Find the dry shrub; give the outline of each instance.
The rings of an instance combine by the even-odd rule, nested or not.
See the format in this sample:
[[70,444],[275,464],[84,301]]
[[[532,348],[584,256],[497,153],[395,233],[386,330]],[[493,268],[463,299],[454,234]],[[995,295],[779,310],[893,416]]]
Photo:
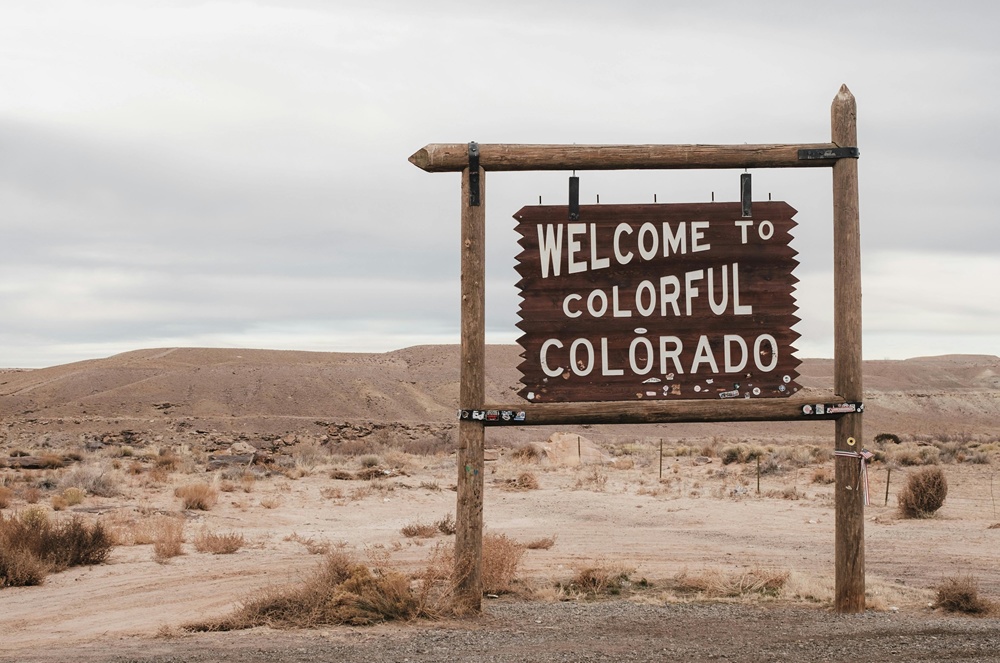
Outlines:
[[84,500],[85,494],[81,489],[74,487],[70,487],[63,491],[62,496],[66,502],[67,506],[75,506],[80,504]]
[[199,482],[182,486],[175,489],[175,496],[181,498],[184,509],[194,509],[206,511],[211,509],[217,503],[218,497],[218,490],[212,486],[204,482]]
[[506,487],[513,490],[537,490],[540,486],[536,476],[530,472],[521,472],[516,478],[508,479],[505,483]]
[[537,461],[540,457],[540,451],[533,445],[528,445],[520,446],[514,449],[511,454],[513,459],[525,462],[530,462]]
[[182,462],[182,458],[172,450],[168,449],[161,449],[154,462],[156,467],[168,472],[175,471]]
[[984,615],[995,611],[996,607],[992,602],[979,596],[977,581],[971,576],[957,576],[944,579],[937,587],[936,606],[948,612],[955,612]]
[[606,474],[598,467],[592,467],[584,476],[578,477],[574,487],[576,489],[581,489],[585,488],[600,492],[605,490],[608,478]]
[[178,518],[165,517],[158,521],[154,535],[153,546],[154,560],[161,564],[176,556],[183,554],[182,545],[184,541],[183,529],[184,521]]
[[714,598],[728,598],[755,595],[774,597],[778,596],[790,577],[790,572],[781,570],[756,568],[745,571],[729,573],[716,569],[705,570],[694,574],[684,571],[674,577],[673,589],[682,593],[701,594]]
[[756,446],[752,446],[746,443],[739,443],[735,445],[727,445],[721,449],[720,455],[723,465],[735,463],[742,464],[763,456],[765,452],[761,447]]
[[814,470],[812,474],[812,483],[821,484],[829,484],[834,483],[835,479],[834,472],[828,467],[819,467]]
[[335,468],[329,472],[329,476],[331,479],[338,480],[352,480],[355,478],[353,473],[343,469],[339,468]]
[[587,594],[609,594],[616,595],[631,584],[630,575],[634,570],[618,564],[610,565],[599,564],[595,566],[587,566],[577,570],[566,589]]
[[304,537],[294,532],[283,539],[291,542],[292,541],[302,544],[307,550],[309,554],[326,554],[330,552],[331,546],[330,542],[323,540],[318,541],[311,537]]
[[28,486],[23,489],[22,493],[22,497],[27,504],[37,504],[43,495],[42,490],[36,486]]
[[456,532],[456,524],[453,515],[449,513],[434,523],[436,527],[443,535],[454,535]]
[[482,547],[482,585],[484,593],[497,595],[510,592],[516,579],[518,569],[525,551],[525,546],[503,534],[487,533],[483,536]]
[[554,546],[556,539],[555,535],[550,537],[544,537],[530,541],[524,545],[528,550],[537,550],[541,549],[546,550],[550,549]]
[[937,467],[926,467],[910,474],[905,485],[897,497],[900,513],[905,518],[923,518],[928,517],[935,513],[943,504],[948,492],[947,482],[942,470]]
[[14,491],[6,486],[0,486],[0,509],[4,509],[9,507],[13,499],[14,495]]
[[194,547],[198,552],[216,554],[232,554],[236,552],[244,545],[245,541],[243,535],[235,532],[231,532],[223,534],[210,532],[206,530],[202,530],[196,536],[193,542]]
[[940,464],[940,457],[941,453],[939,448],[927,445],[919,445],[911,443],[908,443],[889,448],[886,452],[886,460],[890,463],[896,464],[902,466],[912,466],[935,465]]
[[61,511],[66,509],[69,505],[65,498],[61,495],[53,495],[50,501],[53,511]]
[[88,524],[78,517],[53,523],[42,509],[33,509],[9,518],[0,515],[0,586],[20,586],[40,584],[47,573],[60,571],[70,567],[99,564],[105,561],[113,546],[112,536],[102,523]]
[[438,531],[438,527],[433,524],[416,522],[405,525],[401,528],[400,533],[404,536],[410,538],[432,538]]
[[109,469],[100,465],[80,465],[73,468],[62,477],[59,484],[64,490],[74,488],[84,491],[89,494],[101,497],[112,497],[120,494],[120,479],[116,473]]
[[338,487],[327,487],[320,489],[320,494],[323,498],[328,499],[340,499],[344,498],[344,493],[342,489]]
[[386,569],[373,571],[342,551],[330,552],[313,574],[298,586],[269,588],[248,599],[230,616],[214,621],[185,625],[188,631],[222,631],[264,626],[280,628],[297,628],[344,624],[364,625],[393,620],[409,620],[437,615],[428,592],[413,589],[409,578],[398,572]]

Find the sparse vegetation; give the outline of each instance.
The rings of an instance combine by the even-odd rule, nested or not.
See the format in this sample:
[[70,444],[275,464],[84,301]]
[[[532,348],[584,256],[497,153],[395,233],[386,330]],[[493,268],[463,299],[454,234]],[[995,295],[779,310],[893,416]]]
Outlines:
[[943,471],[937,467],[928,467],[913,472],[908,476],[906,484],[897,497],[900,513],[904,518],[925,518],[931,516],[942,507],[948,492],[947,481]]
[[997,606],[992,602],[979,596],[978,584],[973,576],[955,576],[946,578],[936,587],[936,607],[949,612],[955,612],[978,615],[985,615],[997,611]]
[[553,547],[556,541],[556,536],[551,536],[549,537],[544,537],[532,540],[525,544],[525,547],[530,550],[547,550]]
[[183,509],[208,511],[217,503],[218,497],[218,490],[209,484],[204,482],[198,482],[178,487],[175,490],[175,496],[181,498]]
[[28,509],[17,516],[6,517],[0,513],[0,586],[23,586],[40,584],[48,573],[61,571],[69,567],[99,564],[106,560],[113,546],[112,536],[101,522],[89,524],[78,517],[56,522],[51,521],[43,509]]
[[242,629],[265,625],[277,628],[296,628],[343,624],[364,625],[393,620],[410,620],[440,614],[431,589],[434,583],[424,582],[414,587],[406,575],[384,568],[374,571],[344,552],[336,551],[328,554],[321,565],[304,583],[295,586],[270,588],[245,601],[232,615],[219,620],[186,625],[186,629],[193,631],[220,631]]
[[504,534],[488,532],[483,536],[482,551],[482,582],[484,594],[493,594],[497,595],[510,592],[513,587],[525,550],[525,546]]
[[231,554],[236,552],[244,545],[245,541],[243,535],[236,532],[220,533],[215,533],[207,530],[203,530],[196,535],[193,544],[197,552],[216,554]]
[[154,560],[162,564],[183,553],[184,533],[183,535],[184,521],[179,518],[166,517],[158,520],[154,531],[153,546]]
[[400,533],[404,536],[410,538],[430,538],[436,535],[438,531],[438,527],[433,524],[416,522],[405,525],[401,528]]
[[631,582],[630,577],[634,570],[621,564],[598,564],[579,568],[567,585],[562,586],[566,591],[591,595],[599,595],[604,594],[615,595],[620,594],[623,589],[629,586]]
[[777,598],[791,575],[786,570],[754,568],[746,571],[734,572],[726,572],[719,569],[710,569],[692,573],[685,570],[676,576],[673,581],[673,589],[681,593],[694,593],[714,598],[737,597],[749,595],[757,595]]
[[59,484],[64,490],[74,488],[84,491],[88,494],[103,497],[113,497],[119,495],[121,479],[116,472],[100,464],[92,464],[90,465],[79,465],[72,468],[61,477]]

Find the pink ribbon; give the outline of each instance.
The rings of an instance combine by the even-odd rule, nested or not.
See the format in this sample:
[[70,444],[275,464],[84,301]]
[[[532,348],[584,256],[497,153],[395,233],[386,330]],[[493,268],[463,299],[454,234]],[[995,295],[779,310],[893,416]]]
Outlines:
[[861,480],[863,491],[864,505],[870,505],[869,490],[869,482],[867,468],[867,462],[874,457],[874,453],[862,448],[861,452],[835,450],[833,455],[843,457],[856,458],[860,460],[861,470]]

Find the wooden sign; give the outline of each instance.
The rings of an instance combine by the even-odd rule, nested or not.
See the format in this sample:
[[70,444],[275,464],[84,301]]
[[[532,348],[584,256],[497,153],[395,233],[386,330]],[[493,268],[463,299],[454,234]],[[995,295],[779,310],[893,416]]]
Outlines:
[[519,328],[525,333],[517,340],[523,349],[521,397],[532,402],[554,402],[785,397],[797,391],[798,360],[794,355],[796,305],[792,292],[797,252],[789,246],[796,211],[785,202],[753,202],[753,217],[743,218],[740,203],[581,206],[578,219],[570,220],[567,206],[527,206],[515,214],[522,252],[517,256],[521,301]]

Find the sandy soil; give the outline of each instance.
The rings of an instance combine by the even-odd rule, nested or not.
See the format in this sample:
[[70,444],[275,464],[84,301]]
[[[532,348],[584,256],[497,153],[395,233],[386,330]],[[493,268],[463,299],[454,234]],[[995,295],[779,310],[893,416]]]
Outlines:
[[[178,633],[183,623],[225,614],[243,597],[265,585],[298,581],[318,563],[301,541],[328,542],[363,555],[366,548],[382,545],[399,567],[416,569],[444,536],[414,540],[399,533],[404,524],[434,521],[454,511],[453,456],[409,457],[408,475],[371,482],[329,480],[327,466],[316,466],[309,475],[294,480],[280,475],[255,481],[251,492],[226,492],[211,511],[184,511],[188,542],[202,529],[241,532],[248,544],[232,556],[199,553],[187,542],[184,555],[157,564],[150,545],[116,548],[107,564],[52,574],[42,587],[0,589],[0,620],[4,634],[0,654],[14,659],[38,648],[87,648],[127,639]],[[599,466],[566,467],[512,459],[509,454],[489,463],[485,509],[487,528],[524,542],[554,535],[557,543],[549,550],[528,550],[521,574],[525,587],[534,587],[543,601],[557,598],[550,588],[587,565],[625,565],[634,579],[647,578],[655,585],[641,600],[664,605],[677,599],[655,589],[658,582],[686,570],[771,568],[792,571],[789,592],[815,597],[825,610],[832,594],[834,517],[831,486],[811,483],[814,466],[763,477],[758,497],[753,465],[695,464],[693,457],[667,458],[664,472],[670,483],[658,482],[659,466],[651,447],[629,456],[637,466],[627,469]],[[889,507],[878,498],[865,514],[869,604],[882,611],[924,614],[933,596],[929,589],[945,575],[957,572],[975,574],[985,595],[1000,596],[1000,576],[997,569],[1000,529],[989,529],[999,518],[984,499],[995,473],[992,465],[947,466],[951,487],[948,501],[936,519],[902,520],[896,516],[891,485]],[[178,472],[164,485],[151,485],[141,476],[129,478],[122,498],[88,498],[76,511],[120,522],[158,512],[176,512],[181,508],[172,488],[202,477]],[[527,470],[539,479],[539,490],[508,490],[508,480]],[[873,495],[884,496],[885,471],[872,472]],[[343,496],[330,499],[320,493],[332,487]],[[798,500],[780,497],[788,488],[798,492]]]
[[[641,660],[620,636],[648,640],[668,660],[707,660],[713,656],[759,660],[795,660],[796,633],[825,647],[814,660],[858,660],[858,649],[837,650],[821,631],[844,633],[844,622],[831,615],[834,545],[833,485],[812,480],[830,459],[763,475],[758,494],[754,464],[701,463],[693,456],[665,457],[660,481],[656,431],[589,429],[581,432],[599,441],[594,454],[617,455],[618,464],[573,465],[574,458],[518,461],[505,444],[544,441],[549,430],[491,436],[499,458],[487,462],[485,520],[488,529],[523,541],[555,536],[552,549],[527,551],[521,571],[522,599],[488,602],[481,620],[363,629],[334,628],[296,634],[260,630],[230,634],[183,635],[181,624],[226,614],[243,598],[268,585],[300,581],[317,565],[308,545],[326,543],[364,556],[367,550],[382,549],[401,569],[417,569],[445,537],[410,539],[399,532],[404,525],[437,520],[455,512],[455,456],[383,452],[379,467],[404,469],[405,474],[372,481],[330,479],[333,467],[361,470],[360,458],[326,455],[365,436],[404,438],[402,446],[449,433],[454,372],[431,350],[412,349],[384,356],[343,356],[356,382],[324,389],[331,403],[344,396],[352,416],[301,401],[308,390],[288,391],[310,371],[323,378],[311,352],[258,356],[252,365],[238,362],[234,351],[208,351],[210,362],[193,352],[149,351],[116,362],[0,375],[1,451],[83,450],[82,464],[119,464],[120,496],[90,497],[65,512],[119,524],[179,513],[186,521],[184,554],[158,564],[149,545],[116,547],[107,563],[51,575],[41,587],[0,588],[0,659],[14,661],[339,660],[464,660],[434,648],[442,638],[454,647],[478,647],[487,632],[499,639],[486,643],[508,653],[484,660]],[[1000,646],[998,620],[957,620],[930,609],[934,585],[947,575],[973,574],[984,595],[1000,600],[1000,532],[998,451],[991,450],[990,464],[946,463],[950,492],[944,508],[931,520],[900,520],[894,499],[912,468],[872,466],[872,504],[865,513],[868,601],[875,622],[857,622],[850,629],[892,632],[915,647],[885,647],[881,660],[941,660],[946,650],[968,660],[996,660],[994,653],[962,648],[970,629]],[[883,423],[910,418],[916,431],[934,430],[934,415],[961,444],[1000,440],[1000,431],[988,411],[1000,402],[996,357],[918,362],[902,373],[898,362],[875,373],[871,383],[887,379],[910,387],[876,392]],[[709,570],[736,572],[761,567],[791,572],[781,605],[690,605],[665,589],[676,573]],[[206,471],[208,456],[241,439],[296,460],[285,472],[259,477],[248,491],[223,492],[210,511],[182,511],[175,487],[203,479],[220,486],[221,471]],[[633,579],[648,578],[653,588],[601,609],[553,590],[584,566],[622,565]],[[721,445],[734,440],[793,446],[824,443],[832,426],[801,428],[752,428],[670,429],[666,444]],[[144,472],[129,474],[130,462],[169,447],[193,460],[160,481]],[[199,531],[240,532],[247,543],[233,555],[198,553],[190,543]],[[11,487],[58,476],[68,470],[22,470],[0,469]],[[241,379],[256,371],[260,390],[209,389],[227,371]],[[750,632],[730,631],[734,620],[752,621],[786,638],[767,642]],[[921,390],[909,384],[928,374],[962,382]],[[523,472],[532,472],[541,486],[535,490],[512,490],[509,484]],[[371,429],[370,422],[411,421],[405,429]],[[359,382],[361,375],[386,369],[396,377]],[[514,643],[542,641],[553,636],[530,656]],[[566,613],[579,621],[588,636],[564,628]],[[152,363],[142,376],[121,363]],[[496,394],[510,389],[508,376],[493,382]],[[416,413],[422,410],[436,427],[422,428]],[[687,625],[687,634],[669,630],[662,621]],[[212,374],[206,384],[191,380],[202,369]],[[721,644],[713,636],[721,627],[732,638]],[[19,497],[5,513],[26,508]],[[979,402],[976,417],[962,411]],[[739,636],[758,653],[740,648]],[[821,361],[810,369],[825,375]],[[270,402],[288,390],[284,403]]]

